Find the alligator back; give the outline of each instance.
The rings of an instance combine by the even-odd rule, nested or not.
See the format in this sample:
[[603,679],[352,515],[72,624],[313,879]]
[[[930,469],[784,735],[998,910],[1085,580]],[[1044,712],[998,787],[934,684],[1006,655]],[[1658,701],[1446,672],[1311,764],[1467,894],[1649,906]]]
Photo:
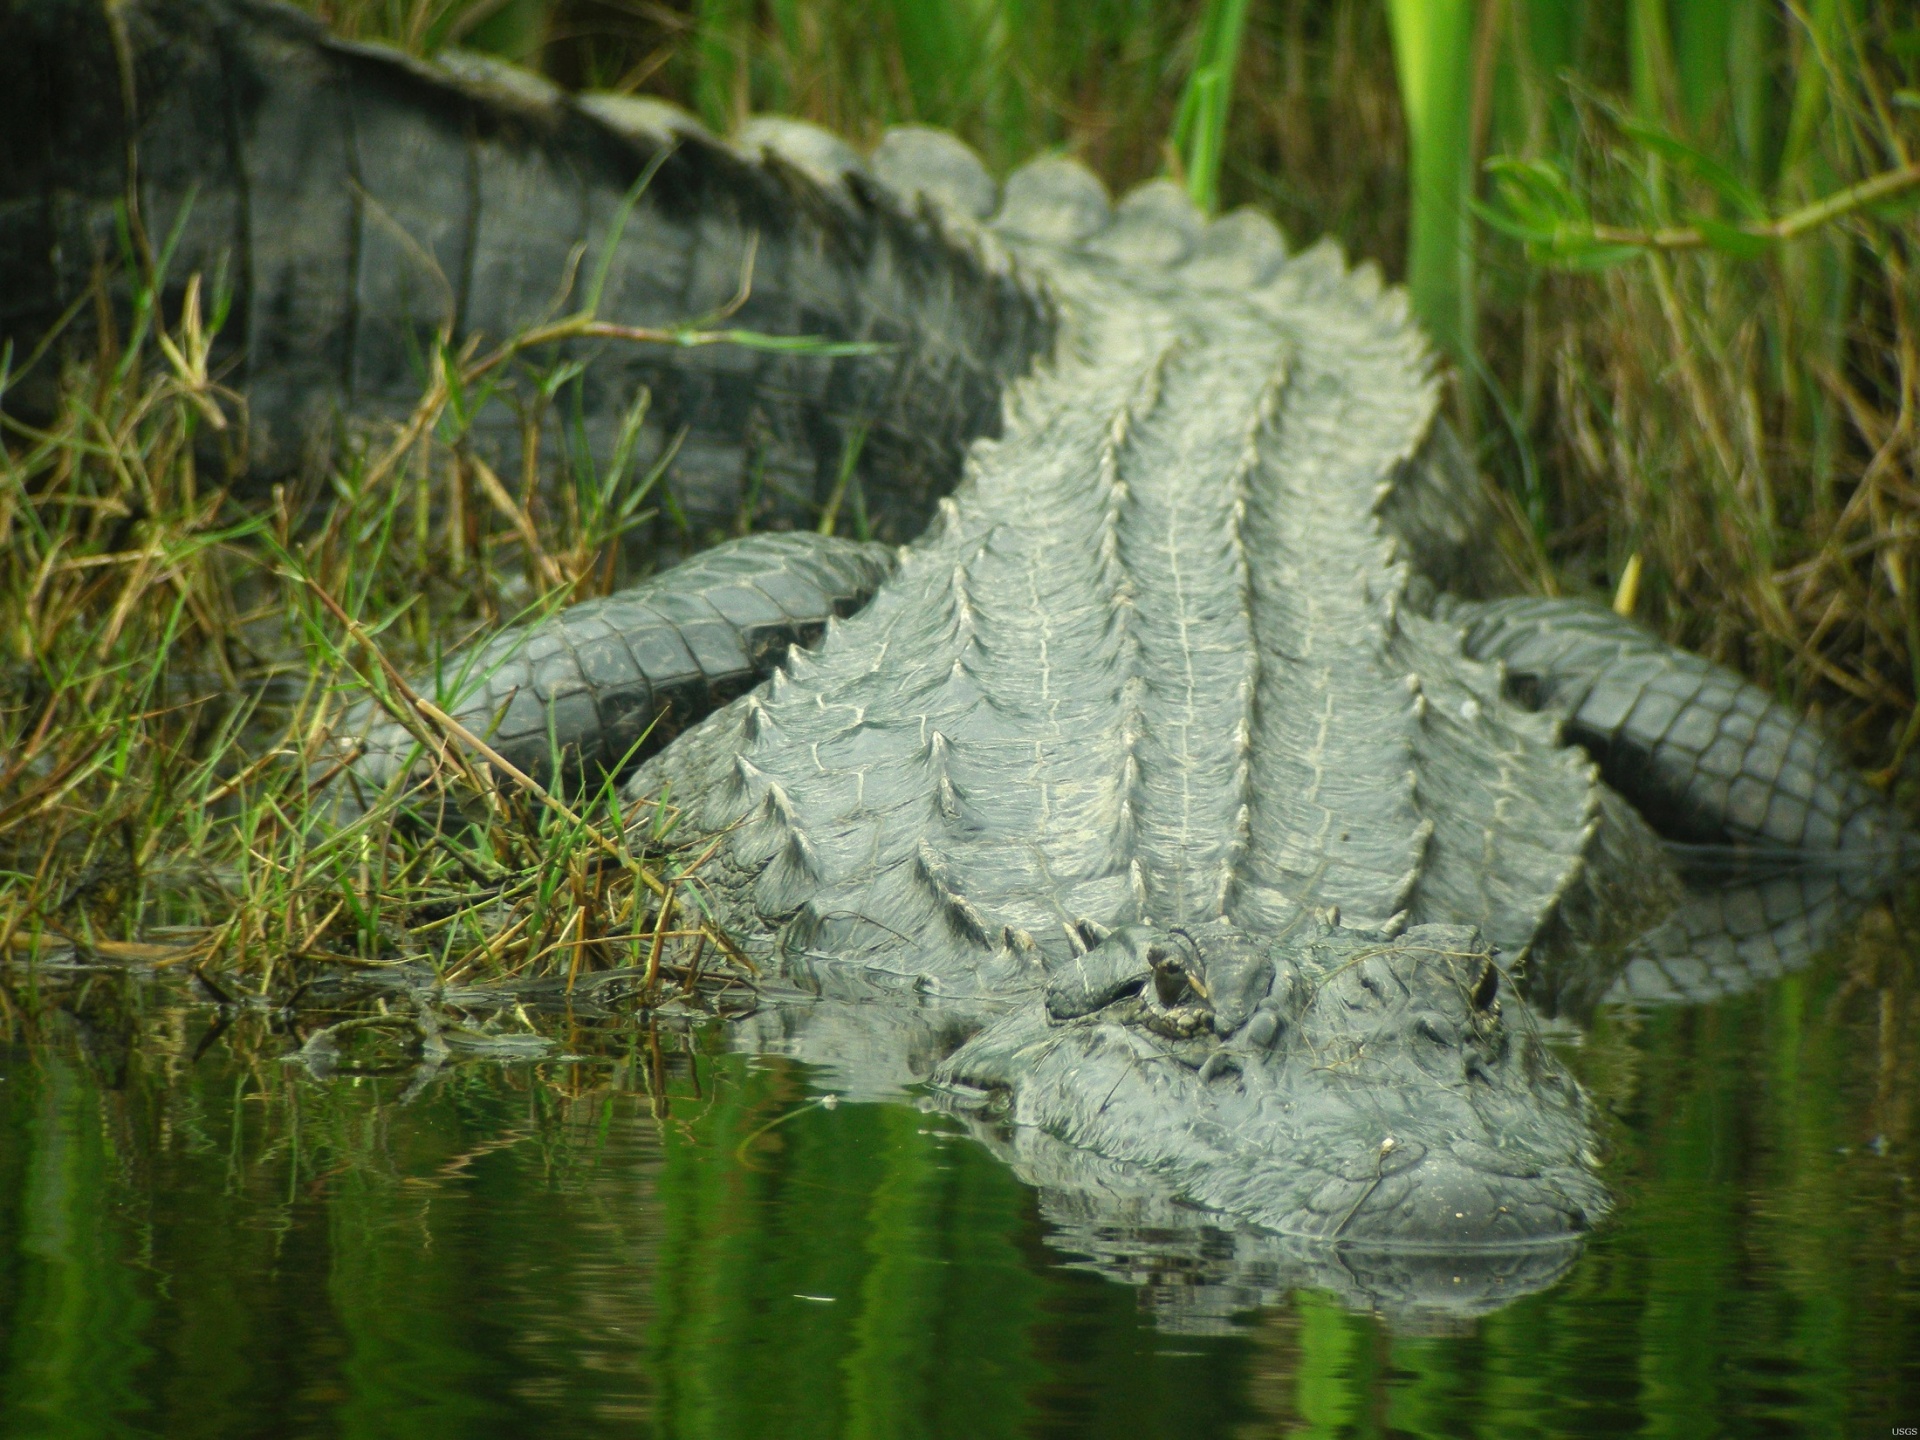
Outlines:
[[1665,897],[1657,842],[1546,718],[1511,705],[1494,670],[1464,656],[1458,632],[1410,603],[1417,569],[1470,582],[1482,510],[1440,422],[1433,364],[1401,296],[1324,246],[1290,259],[1269,223],[1245,214],[1204,225],[1174,185],[1155,181],[1114,207],[1082,168],[1047,159],[1011,176],[989,225],[1053,294],[1062,332],[1054,359],[1011,387],[1002,434],[974,445],[963,484],[866,610],[642,769],[635,793],[670,786],[695,834],[721,836],[711,880],[737,932],[780,937],[798,965],[815,955],[970,990],[1016,987],[1108,925],[1231,922],[1252,933],[1283,932],[1309,906],[1382,931],[1438,919],[1478,924],[1512,957],[1601,946],[1637,931]]

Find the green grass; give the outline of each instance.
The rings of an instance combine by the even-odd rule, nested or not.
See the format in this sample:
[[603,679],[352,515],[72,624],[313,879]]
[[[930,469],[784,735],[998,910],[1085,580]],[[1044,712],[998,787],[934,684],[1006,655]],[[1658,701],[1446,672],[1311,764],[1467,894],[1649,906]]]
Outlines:
[[[547,506],[529,507],[464,443],[468,421],[494,392],[516,391],[523,414],[562,400],[577,371],[544,361],[555,342],[587,335],[636,343],[796,345],[795,339],[730,332],[630,330],[597,322],[589,308],[478,355],[439,350],[416,411],[404,422],[349,449],[317,503],[232,504],[205,462],[234,446],[245,409],[207,376],[216,328],[191,284],[179,315],[155,315],[144,291],[129,336],[63,377],[63,405],[46,430],[13,422],[0,465],[0,614],[7,616],[0,684],[0,956],[68,955],[233,975],[263,995],[291,990],[319,967],[427,966],[441,983],[579,977],[612,968],[635,972],[644,999],[741,978],[741,957],[704,919],[688,874],[699,858],[671,854],[671,809],[623,818],[610,791],[562,800],[529,783],[508,799],[481,774],[499,758],[404,682],[389,652],[414,667],[451,636],[536,613],[618,582],[621,533],[644,517],[658,474],[632,475],[624,443],[606,473],[576,473]],[[348,702],[369,694],[416,735],[426,778],[405,777],[346,823],[317,802],[346,759],[331,737]],[[548,427],[529,423],[520,475],[541,475]],[[474,823],[433,829],[413,817],[452,806]]]
[[1670,635],[1746,669],[1793,700],[1823,702],[1849,723],[1858,750],[1891,764],[1910,748],[1919,631],[1909,583],[1916,449],[1915,237],[1920,111],[1910,104],[1920,37],[1903,6],[1830,4],[1786,11],[1767,4],[1637,5],[1626,15],[1624,87],[1564,81],[1565,115],[1510,118],[1509,157],[1494,164],[1480,254],[1490,274],[1480,304],[1492,334],[1477,362],[1518,409],[1517,431],[1493,451],[1534,450],[1533,529],[1556,582],[1574,588],[1611,584],[1635,555],[1644,561],[1640,614]]

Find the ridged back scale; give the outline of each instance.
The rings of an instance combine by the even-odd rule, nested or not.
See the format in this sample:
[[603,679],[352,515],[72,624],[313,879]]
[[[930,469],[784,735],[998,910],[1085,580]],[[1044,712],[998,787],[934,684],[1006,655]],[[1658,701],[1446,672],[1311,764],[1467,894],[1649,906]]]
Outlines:
[[1429,356],[1399,297],[1323,248],[1289,261],[1270,228],[1236,215],[1206,228],[1168,185],[1147,186],[1113,211],[1091,174],[1051,159],[1012,176],[992,228],[1043,283],[1062,319],[1052,360],[1009,389],[1000,437],[975,443],[961,487],[865,612],[641,771],[636,794],[670,781],[691,834],[726,833],[711,886],[733,925],[818,955],[988,991],[1083,943],[1080,923],[1198,922],[1224,915],[1253,930],[1278,930],[1308,905],[1389,930],[1428,919],[1480,924],[1514,957],[1538,943],[1581,945],[1625,934],[1648,917],[1621,882],[1634,865],[1658,869],[1652,837],[1546,720],[1505,701],[1495,672],[1462,656],[1456,631],[1415,614],[1405,600],[1412,556],[1469,573],[1457,525],[1476,500],[1439,425]]

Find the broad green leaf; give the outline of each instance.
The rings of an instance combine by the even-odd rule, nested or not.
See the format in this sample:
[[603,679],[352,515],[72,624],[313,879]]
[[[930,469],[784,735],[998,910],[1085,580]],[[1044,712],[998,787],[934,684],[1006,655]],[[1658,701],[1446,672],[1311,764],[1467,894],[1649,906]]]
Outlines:
[[1920,187],[1914,187],[1867,207],[1867,213],[1881,220],[1895,220],[1907,215],[1920,206]]
[[1638,247],[1603,242],[1596,239],[1588,239],[1580,242],[1568,242],[1553,258],[1553,262],[1563,268],[1574,270],[1589,271],[1611,268],[1641,257],[1644,252]]
[[1544,159],[1525,159],[1502,156],[1487,161],[1485,167],[1512,216],[1521,223],[1552,229],[1571,224],[1585,226],[1590,223],[1589,211],[1569,180],[1553,161]]
[[1526,244],[1530,259],[1539,264],[1553,264],[1569,246],[1578,246],[1591,236],[1592,223],[1576,198],[1553,183],[1553,179],[1529,163],[1509,171],[1500,182],[1500,206],[1471,202],[1471,212],[1497,232]]
[[1920,26],[1893,32],[1887,35],[1882,43],[1890,54],[1904,60],[1920,59]]
[[1546,244],[1552,241],[1554,233],[1552,229],[1526,223],[1508,212],[1482,202],[1474,202],[1471,208],[1474,215],[1494,230],[1511,238],[1530,244]]
[[1538,251],[1550,253],[1566,245],[1568,235],[1583,235],[1589,233],[1591,226],[1572,226],[1551,219],[1532,221],[1514,213],[1482,202],[1474,202],[1470,208],[1472,213],[1491,228]]

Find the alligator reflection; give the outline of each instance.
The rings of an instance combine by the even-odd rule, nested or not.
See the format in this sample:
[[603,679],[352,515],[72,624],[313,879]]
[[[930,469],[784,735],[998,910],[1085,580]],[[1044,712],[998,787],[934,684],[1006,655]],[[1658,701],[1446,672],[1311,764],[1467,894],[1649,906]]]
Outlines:
[[[1191,1173],[1127,1163],[1061,1140],[1015,1113],[998,1121],[979,1118],[977,1096],[945,1096],[936,1088],[934,1098],[1035,1191],[1054,1246],[1078,1263],[1141,1288],[1143,1302],[1168,1330],[1221,1329],[1235,1316],[1304,1288],[1330,1293],[1347,1308],[1377,1313],[1401,1334],[1446,1333],[1558,1281],[1580,1256],[1579,1236],[1451,1247],[1335,1243],[1261,1228],[1192,1201]],[[1738,994],[1801,967],[1842,934],[1881,893],[1885,878],[1860,867],[1810,865],[1788,859],[1769,867],[1696,861],[1682,903],[1663,924],[1621,955],[1530,977],[1532,1001],[1545,1015],[1591,1023],[1598,1001],[1620,1004],[1691,1003]],[[917,1011],[896,992],[870,996],[835,966],[806,977],[824,992],[807,1002],[767,1007],[737,1039],[749,1050],[801,1058],[841,1093],[867,1100],[904,1099],[967,1034],[999,1021],[1002,1012],[971,1003],[925,999]],[[1192,1094],[1156,1086],[1138,1116],[1185,1114],[1191,1126],[1208,1124]],[[1365,1204],[1398,1157],[1382,1154],[1376,1172],[1353,1171],[1336,1211]],[[1096,1060],[1074,1056],[1069,1089],[1105,1089]],[[1517,995],[1506,1002],[1522,1030],[1537,1022]],[[1469,1105],[1504,1119],[1495,1102],[1470,1098]],[[1242,1118],[1256,1125],[1266,1118],[1265,1102]],[[1320,1070],[1344,1063],[1328,1055]]]
[[[674,1033],[608,1021],[560,1033],[583,1061],[449,1066],[401,1105],[413,1076],[398,1050],[349,1050],[330,1081],[281,1061],[290,1041],[244,1016],[203,1052],[210,1011],[109,977],[4,976],[9,1046],[0,1050],[0,1434],[27,1434],[754,1434],[1229,1433],[1238,1423],[1303,1424],[1316,1433],[1465,1434],[1470,1428],[1709,1433],[1742,1412],[1801,1433],[1851,1433],[1917,1399],[1919,1224],[1908,1173],[1920,1092],[1913,958],[1882,909],[1858,937],[1802,972],[1701,1005],[1600,1006],[1575,1060],[1607,1119],[1619,1213],[1581,1255],[1506,1279],[1505,1308],[1425,1337],[1339,1307],[1385,1304],[1435,1283],[1215,1226],[1141,1176],[1101,1169],[1027,1131],[974,1127],[884,1097],[955,1043],[935,1021],[890,1049],[853,1005],[772,1006],[745,1030]],[[1738,955],[1763,967],[1790,963],[1848,908],[1796,878],[1812,901],[1789,924],[1781,876],[1712,903],[1722,914],[1771,917],[1728,938],[1706,971],[1724,991]],[[1694,985],[1670,954],[1659,962],[1670,986]]]

